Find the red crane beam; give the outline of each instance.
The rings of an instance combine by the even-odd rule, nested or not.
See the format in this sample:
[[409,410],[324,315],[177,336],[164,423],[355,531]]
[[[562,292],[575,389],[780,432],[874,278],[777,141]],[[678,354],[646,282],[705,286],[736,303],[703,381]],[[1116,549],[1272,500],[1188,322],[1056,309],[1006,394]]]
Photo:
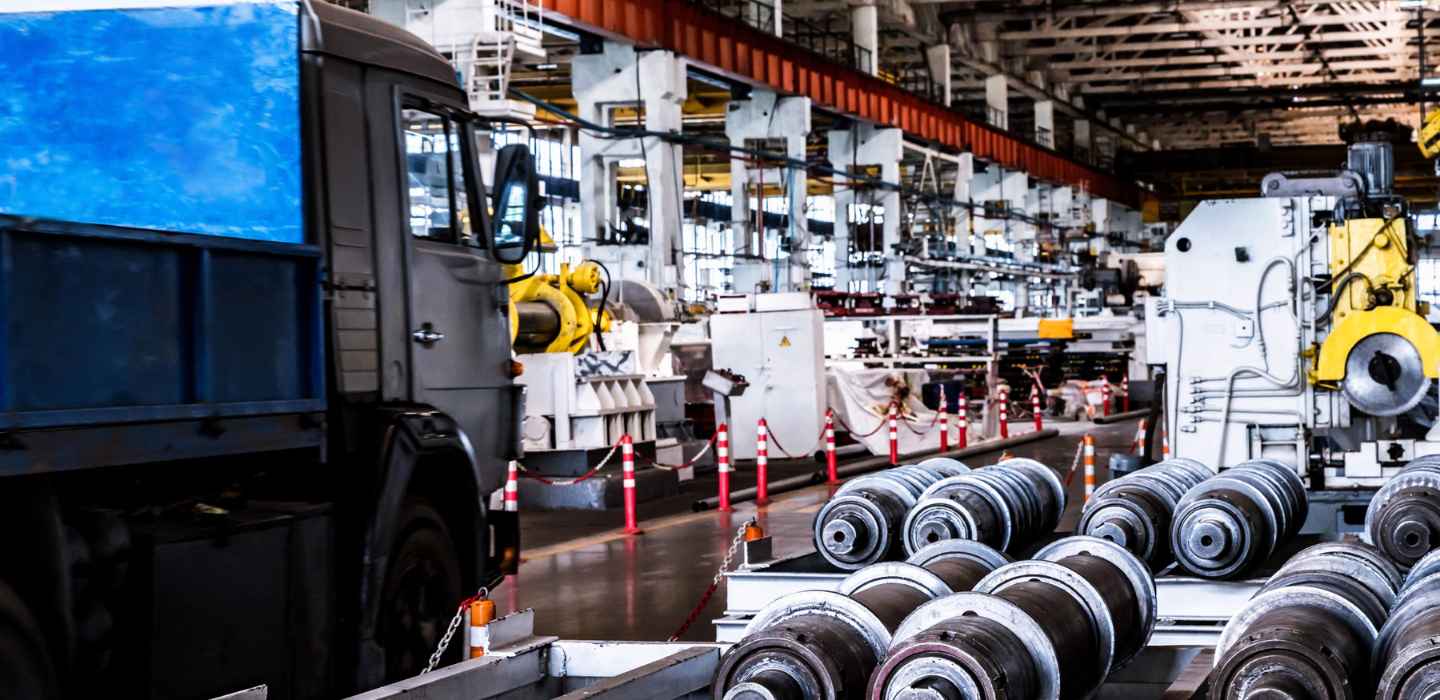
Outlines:
[[564,16],[557,23],[642,46],[670,50],[720,75],[778,92],[809,97],[815,106],[852,117],[899,128],[917,139],[934,142],[1052,183],[1081,187],[1093,195],[1138,208],[1142,193],[1136,185],[978,121],[865,73],[827,59],[803,47],[686,0],[540,0],[545,12]]

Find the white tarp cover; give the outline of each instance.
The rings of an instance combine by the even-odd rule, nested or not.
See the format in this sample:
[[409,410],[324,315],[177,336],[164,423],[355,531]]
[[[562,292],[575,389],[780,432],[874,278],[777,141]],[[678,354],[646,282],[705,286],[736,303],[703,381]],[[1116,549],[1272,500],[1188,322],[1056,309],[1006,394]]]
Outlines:
[[[889,454],[889,435],[886,423],[886,409],[892,401],[899,400],[898,445],[900,455],[938,450],[941,430],[935,412],[925,407],[920,400],[921,386],[929,380],[927,371],[919,369],[870,369],[841,366],[830,367],[827,373],[827,402],[835,415],[838,429],[848,425],[853,439],[865,446],[873,455]],[[951,446],[956,444],[958,429],[955,416],[950,416]],[[975,416],[971,416],[970,441],[977,439]]]

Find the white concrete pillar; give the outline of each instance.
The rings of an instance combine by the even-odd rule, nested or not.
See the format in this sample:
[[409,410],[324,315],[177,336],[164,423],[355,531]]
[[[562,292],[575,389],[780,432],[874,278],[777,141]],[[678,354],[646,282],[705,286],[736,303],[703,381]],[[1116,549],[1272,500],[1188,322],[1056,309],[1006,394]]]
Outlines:
[[[975,245],[973,240],[975,215],[970,207],[957,207],[952,210],[952,214],[956,233],[956,241],[958,252],[963,255],[975,255]],[[966,152],[960,155],[952,196],[958,202],[974,203],[972,189],[975,173],[974,154]]]
[[1090,160],[1093,156],[1092,152],[1093,146],[1091,138],[1091,122],[1087,119],[1076,119],[1073,124],[1074,143],[1073,146],[1075,153],[1084,160]]
[[1001,73],[985,78],[985,91],[987,110],[987,120],[991,125],[1001,129],[1008,129],[1008,86],[1007,77]]
[[1055,122],[1054,118],[1055,110],[1054,102],[1049,100],[1035,101],[1034,108],[1034,116],[1035,138],[1036,142],[1049,148],[1055,148]]
[[939,85],[942,92],[942,102],[946,107],[951,106],[953,100],[952,79],[951,47],[947,44],[937,44],[926,49],[927,64],[933,79]]
[[[750,184],[758,179],[771,184],[783,181],[788,204],[788,226],[783,235],[791,252],[786,262],[778,265],[771,287],[779,291],[799,291],[809,288],[810,272],[805,254],[810,242],[805,206],[808,189],[806,170],[796,167],[768,168],[755,171],[742,161],[731,160],[732,226],[736,242],[749,241],[754,231],[754,215],[749,206]],[[726,114],[726,134],[732,146],[752,146],[763,140],[784,139],[786,156],[793,161],[804,161],[806,138],[811,129],[811,100],[804,97],[779,97],[774,92],[755,90],[748,99],[730,101]]]
[[873,75],[878,74],[879,39],[878,34],[879,26],[878,9],[874,0],[863,0],[850,7],[852,34],[852,38],[860,54],[857,58],[861,70]]
[[[649,245],[587,245],[587,256],[607,262],[616,278],[641,278],[663,289],[682,289],[684,269],[680,255],[683,190],[681,147],[656,137],[634,138],[602,138],[583,130],[580,135],[580,189],[582,233],[588,244],[607,237],[619,214],[616,174],[619,161],[643,159],[648,172],[647,195]],[[685,63],[671,52],[658,50],[638,52],[629,44],[605,42],[601,53],[575,56],[572,62],[572,86],[581,119],[613,126],[615,109],[643,106],[645,129],[658,132],[679,132],[682,127],[682,106],[688,94]]]
[[[847,290],[852,281],[869,279],[873,288],[896,294],[904,289],[905,265],[903,260],[893,254],[893,247],[900,242],[899,224],[901,215],[900,193],[896,190],[871,188],[859,182],[852,188],[846,179],[837,175],[834,194],[835,208],[834,240],[835,244],[835,290]],[[900,183],[900,161],[903,155],[903,131],[893,128],[878,128],[872,124],[856,123],[851,129],[833,130],[828,133],[828,157],[833,168],[843,170],[856,166],[879,166],[881,180],[888,183]],[[872,252],[870,257],[884,260],[883,269],[864,268],[859,271],[851,267],[849,259],[852,233],[848,219],[851,204],[873,204],[883,212],[881,250]]]

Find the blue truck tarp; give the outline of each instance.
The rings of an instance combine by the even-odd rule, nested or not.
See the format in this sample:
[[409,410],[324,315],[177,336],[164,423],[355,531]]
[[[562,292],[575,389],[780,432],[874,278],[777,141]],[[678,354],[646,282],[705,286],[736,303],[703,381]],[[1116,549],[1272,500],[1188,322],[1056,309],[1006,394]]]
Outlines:
[[0,214],[174,232],[291,243],[304,242],[301,149],[298,3],[267,0],[221,4],[66,11],[0,12]]

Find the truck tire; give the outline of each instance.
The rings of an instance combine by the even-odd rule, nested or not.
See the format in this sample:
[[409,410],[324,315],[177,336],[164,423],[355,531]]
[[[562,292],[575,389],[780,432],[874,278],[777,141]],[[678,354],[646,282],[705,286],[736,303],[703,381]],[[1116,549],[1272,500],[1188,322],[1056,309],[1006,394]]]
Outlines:
[[[385,652],[386,682],[392,682],[420,674],[438,645],[463,596],[460,562],[453,541],[439,513],[423,499],[409,499],[402,508],[397,538],[389,557],[390,562],[383,587],[377,640]],[[457,633],[441,662],[447,664],[458,660],[465,645],[465,635]]]
[[53,700],[59,697],[58,687],[50,657],[36,621],[14,590],[0,581],[0,698],[21,698],[41,700]]

